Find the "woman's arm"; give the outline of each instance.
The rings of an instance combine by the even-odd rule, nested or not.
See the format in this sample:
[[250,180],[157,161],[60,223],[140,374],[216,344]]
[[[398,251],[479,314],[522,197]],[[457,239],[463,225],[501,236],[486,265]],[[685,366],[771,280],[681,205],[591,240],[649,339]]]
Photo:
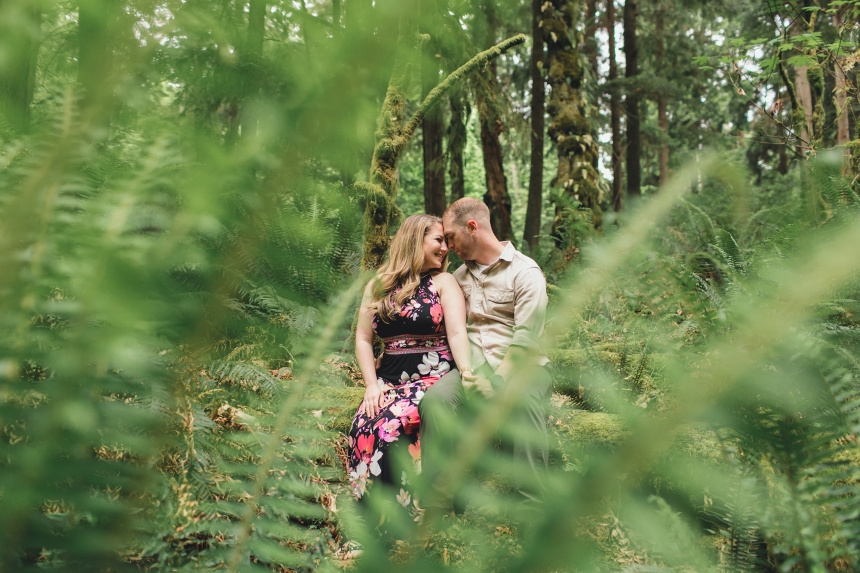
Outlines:
[[374,332],[372,326],[372,312],[370,308],[372,287],[374,278],[366,288],[360,305],[356,333],[356,357],[366,389],[362,404],[365,414],[372,419],[377,415],[385,400],[385,394],[377,382],[376,366],[373,351]]
[[439,294],[442,307],[448,341],[457,366],[463,377],[468,379],[472,377],[471,355],[469,342],[466,329],[466,311],[465,300],[461,289],[455,278],[449,273],[440,273],[432,278]]

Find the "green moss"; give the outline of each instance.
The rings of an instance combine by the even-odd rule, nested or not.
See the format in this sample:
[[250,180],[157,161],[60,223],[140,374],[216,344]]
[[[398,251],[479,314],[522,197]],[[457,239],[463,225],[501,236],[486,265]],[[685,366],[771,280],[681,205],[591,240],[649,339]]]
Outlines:
[[824,77],[822,67],[816,64],[808,66],[807,71],[807,75],[810,86],[816,98],[822,98],[824,93]]

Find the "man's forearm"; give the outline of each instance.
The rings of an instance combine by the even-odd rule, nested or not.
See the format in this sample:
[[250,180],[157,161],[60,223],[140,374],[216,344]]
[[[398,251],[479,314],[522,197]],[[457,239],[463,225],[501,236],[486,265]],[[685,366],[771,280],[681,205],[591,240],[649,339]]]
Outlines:
[[510,346],[501,363],[494,373],[505,380],[507,380],[512,372],[527,362],[530,358],[528,351],[520,346]]

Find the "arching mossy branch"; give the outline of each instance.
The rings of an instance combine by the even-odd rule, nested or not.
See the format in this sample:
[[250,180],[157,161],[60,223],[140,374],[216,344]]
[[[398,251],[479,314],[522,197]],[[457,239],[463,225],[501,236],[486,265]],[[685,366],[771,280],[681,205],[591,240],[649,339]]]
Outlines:
[[480,67],[512,47],[524,43],[527,37],[521,34],[508,39],[476,55],[430,91],[411,119],[403,126],[402,116],[406,99],[406,79],[411,67],[406,56],[408,51],[406,44],[407,35],[402,25],[401,28],[397,58],[378,122],[377,139],[372,158],[369,180],[364,186],[367,196],[365,215],[365,229],[362,268],[369,269],[380,267],[389,244],[389,227],[399,216],[395,203],[397,191],[396,174],[397,160],[404,147],[411,139],[429,109],[447,94],[455,84]]
[[478,54],[452,73],[438,85],[429,92],[419,108],[404,128],[403,133],[406,143],[410,139],[430,108],[449,92],[452,87],[472,72],[516,45],[523,44],[526,40],[525,34],[519,34],[500,43]]

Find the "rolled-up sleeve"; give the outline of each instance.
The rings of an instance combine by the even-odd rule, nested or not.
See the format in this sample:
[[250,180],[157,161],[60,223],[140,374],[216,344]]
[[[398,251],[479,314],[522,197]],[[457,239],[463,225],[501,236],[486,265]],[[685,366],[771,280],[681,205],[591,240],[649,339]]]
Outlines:
[[522,270],[516,277],[514,285],[514,331],[510,346],[518,346],[529,350],[542,351],[542,341],[546,317],[547,299],[545,278],[541,270],[535,266]]

